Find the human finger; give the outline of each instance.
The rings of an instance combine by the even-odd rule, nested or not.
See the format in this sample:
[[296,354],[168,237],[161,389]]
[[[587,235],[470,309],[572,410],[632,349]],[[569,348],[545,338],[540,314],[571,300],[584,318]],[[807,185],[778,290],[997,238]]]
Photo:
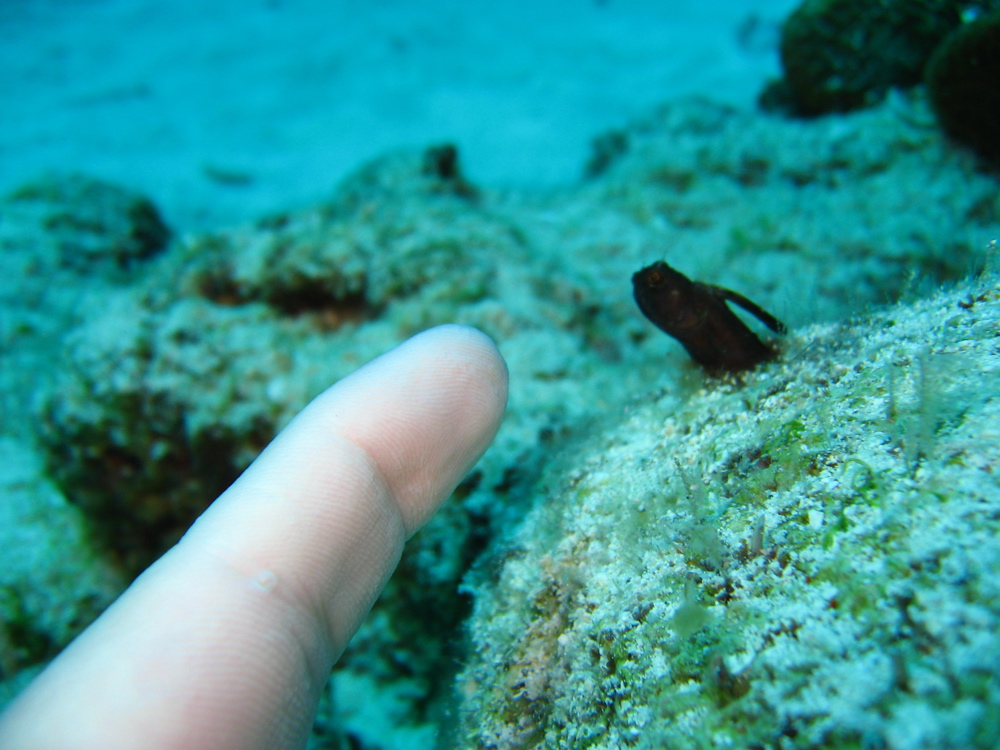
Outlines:
[[398,561],[404,540],[425,522],[485,450],[497,431],[506,401],[507,369],[491,340],[470,328],[444,325],[417,336],[326,390],[290,423],[245,473],[211,506],[174,548],[155,563],[21,695],[0,719],[0,746],[7,748],[184,748],[292,748],[304,745],[321,689],[331,668]]

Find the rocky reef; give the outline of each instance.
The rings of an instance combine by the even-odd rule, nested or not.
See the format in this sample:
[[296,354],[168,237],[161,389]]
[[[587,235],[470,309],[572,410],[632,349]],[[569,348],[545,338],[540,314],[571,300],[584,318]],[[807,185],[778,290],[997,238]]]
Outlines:
[[945,132],[957,141],[968,146],[995,166],[1000,163],[1000,86],[1000,10],[970,22],[949,36],[934,53],[927,66],[926,79],[931,102]]
[[85,273],[99,270],[106,274],[127,270],[158,254],[166,247],[171,234],[155,205],[147,198],[125,188],[83,175],[70,173],[46,175],[17,189],[7,197],[4,204],[6,229],[15,225],[23,235],[32,234],[25,227],[34,226],[43,246],[36,249],[51,264]]
[[891,0],[877,4],[854,0],[804,0],[785,21],[782,28],[780,52],[784,76],[780,89],[774,90],[796,114],[808,116],[857,109],[877,102],[893,87],[911,87],[921,81],[925,64],[941,41],[962,23],[964,13],[981,9],[984,3],[973,0]]
[[804,0],[782,25],[780,51],[783,76],[766,87],[760,98],[765,107],[799,116],[809,117],[864,108],[882,100],[891,89],[908,89],[926,81],[935,110],[945,132],[991,162],[996,162],[998,134],[997,112],[1000,108],[1000,65],[997,50],[1000,33],[1000,4],[994,0],[889,0],[877,3],[855,0]]
[[[438,732],[473,747],[618,746],[644,741],[710,742],[730,717],[759,743],[823,737],[896,736],[873,718],[880,711],[922,711],[951,727],[957,704],[973,718],[993,701],[989,670],[978,683],[952,682],[959,648],[929,612],[938,600],[984,644],[997,613],[963,588],[945,601],[960,553],[988,532],[996,435],[989,431],[993,384],[974,397],[966,368],[995,377],[988,332],[997,297],[987,286],[986,249],[1000,231],[1000,187],[972,158],[943,140],[920,90],[842,118],[797,122],[695,100],[676,101],[614,132],[615,151],[594,157],[587,180],[559,191],[501,191],[468,182],[450,145],[400,151],[363,166],[317,206],[123,255],[116,230],[66,265],[51,227],[7,198],[0,227],[6,282],[4,401],[18,448],[36,457],[39,468],[23,486],[21,516],[59,519],[32,543],[39,562],[4,579],[0,600],[6,645],[25,656],[3,667],[8,692],[70,639],[126,580],[165,549],[295,413],[326,386],[418,330],[446,321],[475,325],[496,339],[511,369],[510,409],[496,443],[436,518],[410,542],[393,581],[336,671],[316,726],[315,747],[431,747]],[[794,328],[776,361],[740,380],[707,379],[676,344],[643,320],[631,299],[630,274],[661,257],[692,277],[745,293]],[[851,652],[880,675],[875,691],[844,697],[835,652],[849,635],[865,636]],[[972,536],[935,558],[926,545],[952,527]],[[968,565],[968,585],[987,592],[989,556]],[[61,601],[88,603],[58,622],[44,609]],[[946,297],[929,296],[980,271],[986,275]],[[68,559],[86,573],[75,580],[59,572]],[[373,700],[390,718],[371,722]],[[892,692],[912,692],[913,701],[891,702]],[[360,685],[371,700],[353,704]],[[775,674],[797,675],[794,689]],[[69,537],[76,553],[59,558]]]
[[778,747],[992,748],[1000,741],[1000,606],[1000,477],[1000,355],[995,344],[1000,318],[1000,276],[995,271],[926,300],[890,308],[859,321],[811,326],[797,331],[788,347],[796,354],[737,380],[667,385],[625,405],[615,425],[573,446],[573,458],[546,476],[531,514],[477,569],[467,584],[476,594],[469,662],[461,675],[463,729],[458,746],[483,748]]

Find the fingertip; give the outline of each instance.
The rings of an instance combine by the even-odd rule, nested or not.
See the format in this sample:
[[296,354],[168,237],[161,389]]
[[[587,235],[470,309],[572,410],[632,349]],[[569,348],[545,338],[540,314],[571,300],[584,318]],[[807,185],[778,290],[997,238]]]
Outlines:
[[506,362],[494,340],[478,329],[460,324],[443,324],[422,332],[407,342],[420,346],[426,345],[438,351],[451,351],[455,364],[464,359],[468,360],[470,370],[467,382],[470,388],[483,391],[478,402],[484,407],[484,426],[494,425],[490,440],[495,435],[507,405],[509,382],[509,373]]
[[386,477],[399,504],[408,537],[425,523],[484,453],[498,431],[506,407],[508,392],[508,369],[493,339],[475,328],[450,323],[423,331],[356,373],[358,390],[390,394],[380,403],[382,419],[362,421],[352,418],[345,430],[370,452]]

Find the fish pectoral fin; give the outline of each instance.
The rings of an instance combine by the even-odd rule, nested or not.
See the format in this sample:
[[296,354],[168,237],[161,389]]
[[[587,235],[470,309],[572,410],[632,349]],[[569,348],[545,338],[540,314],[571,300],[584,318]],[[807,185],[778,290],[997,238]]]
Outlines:
[[744,296],[731,290],[722,287],[711,285],[704,285],[711,289],[713,295],[720,299],[732,302],[754,316],[772,331],[781,334],[787,333],[787,327],[778,319]]

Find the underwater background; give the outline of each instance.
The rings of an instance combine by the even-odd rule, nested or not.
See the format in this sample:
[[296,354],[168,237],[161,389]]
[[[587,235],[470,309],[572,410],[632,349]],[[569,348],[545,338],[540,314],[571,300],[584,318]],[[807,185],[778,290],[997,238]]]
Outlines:
[[[710,3],[577,0],[493,4],[279,0],[8,0],[0,8],[0,706],[10,701],[228,486],[293,415],[328,385],[417,332],[448,321],[475,326],[495,339],[511,370],[509,411],[494,445],[434,519],[409,544],[393,579],[330,678],[310,748],[994,748],[1000,745],[1000,2],[996,0],[722,0]],[[695,280],[744,294],[788,326],[780,336],[744,316],[775,356],[745,373],[707,372],[637,309],[631,275],[661,259]]]

